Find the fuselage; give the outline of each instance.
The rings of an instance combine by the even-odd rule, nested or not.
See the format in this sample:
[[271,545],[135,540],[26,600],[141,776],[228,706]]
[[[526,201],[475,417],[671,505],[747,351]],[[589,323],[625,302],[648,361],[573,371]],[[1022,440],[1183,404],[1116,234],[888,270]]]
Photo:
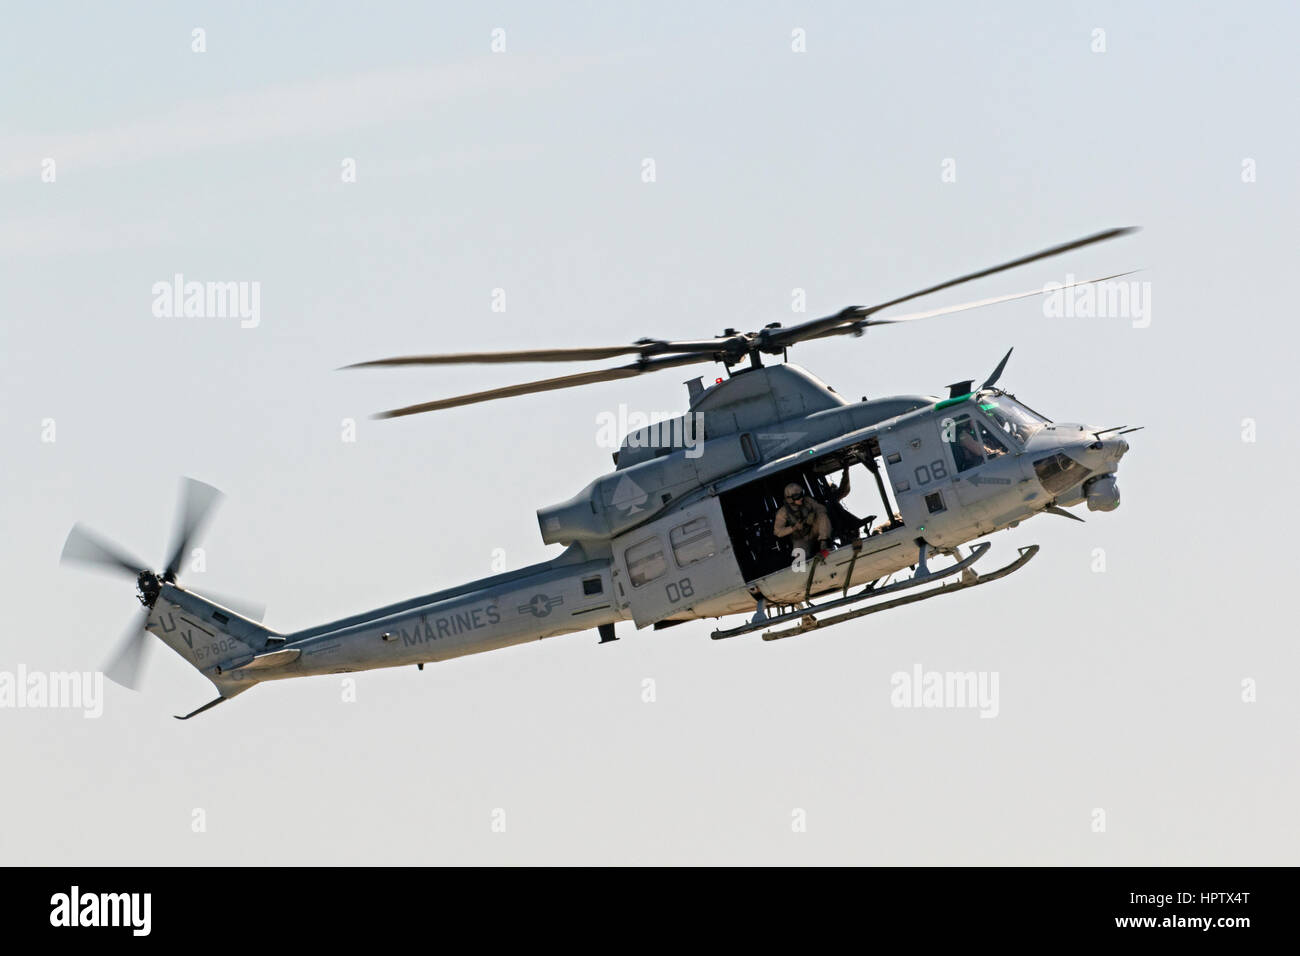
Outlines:
[[[437,662],[627,620],[639,627],[753,611],[760,599],[770,606],[798,604],[810,597],[878,580],[916,564],[921,553],[943,553],[1044,511],[1087,501],[1093,509],[1109,510],[1119,503],[1114,473],[1128,443],[1084,426],[1051,423],[999,390],[988,390],[944,400],[918,395],[850,403],[793,365],[754,370],[743,388],[693,388],[691,413],[703,424],[704,441],[689,448],[647,447],[628,435],[615,469],[569,501],[538,512],[544,541],[568,546],[553,560],[292,633],[278,635],[175,585],[164,585],[150,612],[148,628],[208,676],[227,697],[267,680]],[[822,555],[790,555],[770,532],[776,489],[799,480],[815,498],[846,467],[862,473],[853,483],[877,493],[876,521],[851,530],[841,527]]]

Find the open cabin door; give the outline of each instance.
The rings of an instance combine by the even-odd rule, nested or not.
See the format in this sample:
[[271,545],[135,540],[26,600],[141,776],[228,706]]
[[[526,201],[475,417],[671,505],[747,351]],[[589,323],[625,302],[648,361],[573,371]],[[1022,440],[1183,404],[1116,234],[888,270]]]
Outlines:
[[635,625],[640,628],[668,617],[689,617],[694,606],[720,594],[745,586],[735,559],[718,498],[710,495],[677,511],[618,536],[612,542],[614,557],[614,585],[619,600],[629,605]]

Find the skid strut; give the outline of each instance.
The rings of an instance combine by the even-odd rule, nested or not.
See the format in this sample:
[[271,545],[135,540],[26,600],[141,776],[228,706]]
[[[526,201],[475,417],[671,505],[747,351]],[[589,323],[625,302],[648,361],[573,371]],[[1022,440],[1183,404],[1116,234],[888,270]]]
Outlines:
[[[741,635],[797,618],[807,618],[814,614],[904,590],[933,582],[965,570],[986,554],[991,546],[987,541],[972,546],[972,553],[964,559],[951,566],[923,574],[919,573],[903,581],[874,589],[869,585],[857,594],[828,601],[815,606],[798,609],[726,630],[716,630],[711,635],[712,639],[717,640]],[[805,629],[810,629],[819,625],[814,622]]]
[[[1007,565],[987,574],[981,575],[963,570],[961,580],[956,583],[948,583],[918,594],[908,595],[878,604],[855,609],[836,616],[777,631],[769,631],[763,634],[763,641],[778,640],[847,621],[881,611],[968,589],[1005,577],[1022,567],[1040,550],[1038,544],[1018,549],[1019,557]],[[959,570],[959,564],[948,571]]]

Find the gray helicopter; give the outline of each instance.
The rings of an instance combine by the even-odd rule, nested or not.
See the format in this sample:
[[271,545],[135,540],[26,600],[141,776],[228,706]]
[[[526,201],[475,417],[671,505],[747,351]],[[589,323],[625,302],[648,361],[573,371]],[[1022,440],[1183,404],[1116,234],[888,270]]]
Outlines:
[[[792,325],[689,341],[641,340],[629,346],[411,356],[364,362],[348,368],[475,363],[568,362],[636,355],[632,363],[399,408],[375,417],[393,418],[496,399],[620,379],[693,364],[721,363],[728,375],[707,386],[701,377],[687,382],[689,406],[683,416],[637,429],[623,438],[612,470],[566,501],[537,511],[542,541],[565,549],[550,560],[291,633],[277,633],[260,624],[260,611],[184,589],[176,581],[182,562],[221,494],[204,483],[185,478],[176,535],[160,572],[78,525],[68,536],[62,558],[121,571],[134,578],[143,611],[104,671],[119,684],[135,687],[151,633],[213,682],[220,696],[180,719],[188,719],[265,681],[437,662],[576,631],[595,630],[601,644],[615,640],[618,621],[660,629],[695,619],[747,615],[744,623],[711,633],[716,640],[763,631],[763,640],[776,640],[988,583],[1020,570],[1038,551],[1037,544],[1021,549],[1012,562],[981,574],[975,567],[991,546],[977,539],[1043,512],[1080,520],[1066,508],[1112,511],[1120,502],[1116,473],[1133,428],[1055,423],[998,386],[1011,351],[977,388],[972,380],[950,385],[946,397],[917,394],[851,402],[798,365],[763,363],[808,340],[863,333],[870,327],[942,315],[1043,293],[1045,288],[918,313],[885,317],[876,313],[912,299],[1131,232],[1128,227],[1101,232],[884,302]],[[854,473],[867,503],[848,497]]]

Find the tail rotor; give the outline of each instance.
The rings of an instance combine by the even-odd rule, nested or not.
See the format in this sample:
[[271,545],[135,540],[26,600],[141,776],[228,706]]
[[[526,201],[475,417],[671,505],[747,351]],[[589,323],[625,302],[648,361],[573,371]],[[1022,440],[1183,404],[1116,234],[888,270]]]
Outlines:
[[137,689],[149,646],[146,627],[149,613],[164,584],[174,584],[185,557],[212,511],[222,496],[218,489],[189,477],[182,479],[181,502],[167,562],[161,572],[154,571],[115,543],[107,540],[80,524],[74,525],[67,538],[61,556],[61,563],[79,564],[131,577],[136,581],[138,599],[145,608],[137,616],[106,662],[103,671],[110,680],[130,689]]

